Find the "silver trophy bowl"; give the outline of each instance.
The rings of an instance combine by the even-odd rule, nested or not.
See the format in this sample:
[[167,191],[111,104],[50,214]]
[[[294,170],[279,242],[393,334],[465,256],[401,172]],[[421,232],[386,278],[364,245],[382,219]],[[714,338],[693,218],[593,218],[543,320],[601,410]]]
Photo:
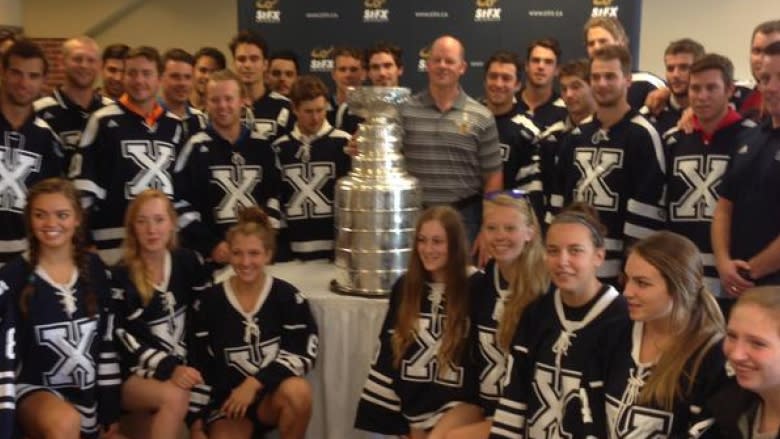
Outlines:
[[401,152],[403,134],[398,106],[409,98],[411,92],[406,88],[384,87],[361,87],[349,90],[347,101],[351,112],[359,115],[366,120],[359,127],[355,137],[359,153],[353,158],[352,171],[337,182],[335,198],[336,247],[335,252],[336,278],[333,283],[335,291],[346,294],[385,298],[391,291],[393,283],[405,272],[414,241],[414,228],[421,206],[421,194],[417,180],[406,173]]

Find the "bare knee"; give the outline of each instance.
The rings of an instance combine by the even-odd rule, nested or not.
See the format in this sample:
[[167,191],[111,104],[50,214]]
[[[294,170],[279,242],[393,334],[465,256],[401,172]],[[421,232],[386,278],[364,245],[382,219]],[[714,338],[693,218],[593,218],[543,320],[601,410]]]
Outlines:
[[181,388],[171,383],[166,381],[160,387],[159,399],[160,403],[158,410],[172,413],[178,416],[182,419],[185,417],[188,409],[190,396],[190,391]]
[[79,438],[81,433],[81,415],[77,410],[68,404],[63,404],[56,409],[48,413],[47,415],[40,418],[39,430],[45,439],[72,439]]
[[312,392],[311,385],[304,378],[298,377],[294,377],[284,380],[274,394],[274,398],[279,400],[282,404],[281,410],[286,411],[291,411],[294,416],[307,416],[311,413],[312,399]]

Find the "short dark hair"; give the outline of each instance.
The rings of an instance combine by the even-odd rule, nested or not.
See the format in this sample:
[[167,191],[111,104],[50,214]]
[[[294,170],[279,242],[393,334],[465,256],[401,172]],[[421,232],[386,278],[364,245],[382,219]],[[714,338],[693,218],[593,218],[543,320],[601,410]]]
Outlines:
[[13,56],[23,59],[41,59],[43,64],[43,74],[46,75],[49,67],[48,62],[43,51],[39,45],[28,39],[23,39],[18,40],[5,51],[2,55],[2,63],[3,69],[8,69],[10,62],[10,58]]
[[384,41],[379,41],[374,44],[365,50],[364,57],[364,63],[367,67],[372,56],[379,53],[388,53],[392,56],[397,67],[403,67],[402,51],[400,47],[392,43]]
[[149,46],[139,46],[133,48],[129,50],[124,60],[131,59],[141,57],[151,62],[155,63],[159,75],[161,75],[164,68],[161,56],[156,48]]
[[751,38],[751,45],[757,33],[765,34],[780,33],[780,20],[770,20],[761,23],[754,28]]
[[300,66],[298,57],[296,53],[291,50],[286,49],[284,50],[279,50],[272,53],[269,59],[269,65],[273,60],[278,59],[290,61],[295,65],[296,72],[300,72]]
[[695,61],[699,59],[705,55],[705,50],[702,44],[690,38],[684,38],[670,42],[666,49],[665,48],[664,56],[668,55],[689,54],[693,55]]
[[693,63],[690,69],[690,73],[691,75],[705,71],[712,70],[717,70],[721,73],[724,83],[724,85],[728,87],[734,83],[734,67],[729,58],[715,53],[710,53],[705,55]]
[[516,76],[519,81],[522,70],[522,63],[520,60],[518,55],[514,52],[509,51],[505,50],[500,50],[495,52],[489,57],[485,63],[484,68],[485,74],[486,76],[490,67],[493,63],[510,64],[514,64],[516,68]]
[[120,43],[112,44],[108,46],[103,50],[102,57],[102,61],[104,62],[109,59],[119,59],[124,60],[127,56],[130,49],[128,45]]
[[618,45],[608,45],[599,48],[594,52],[589,65],[591,67],[594,60],[606,61],[619,60],[623,74],[627,76],[631,73],[631,55],[626,47]]
[[223,53],[218,49],[213,47],[207,46],[199,49],[193,56],[195,63],[202,57],[210,57],[215,61],[217,65],[216,70],[222,70],[226,68],[226,59]]
[[297,105],[303,102],[315,99],[318,97],[322,96],[327,99],[329,92],[327,87],[323,81],[318,77],[313,75],[304,75],[299,77],[293,85],[290,92],[289,97],[293,104]]
[[780,41],[775,41],[767,46],[764,50],[764,52],[763,52],[765,56],[775,56],[780,55]]
[[560,66],[558,75],[559,79],[564,77],[575,76],[586,82],[589,82],[590,62],[588,59],[576,59],[568,62]]
[[526,63],[530,58],[531,54],[534,48],[539,47],[545,48],[551,50],[555,55],[557,64],[560,59],[562,52],[559,41],[554,38],[549,37],[547,38],[537,39],[532,41],[527,47],[526,58]]
[[365,67],[363,54],[361,50],[357,48],[353,47],[343,46],[339,46],[333,50],[331,59],[333,60],[333,64],[335,69],[336,59],[339,57],[350,57],[358,60],[362,63],[360,64]]
[[242,30],[229,42],[229,47],[234,58],[238,45],[243,44],[255,45],[260,49],[264,59],[268,59],[268,45],[264,38],[256,31],[248,30]]
[[163,66],[165,66],[168,61],[172,61],[183,62],[194,66],[195,59],[190,53],[182,49],[178,48],[173,48],[165,52],[162,57]]

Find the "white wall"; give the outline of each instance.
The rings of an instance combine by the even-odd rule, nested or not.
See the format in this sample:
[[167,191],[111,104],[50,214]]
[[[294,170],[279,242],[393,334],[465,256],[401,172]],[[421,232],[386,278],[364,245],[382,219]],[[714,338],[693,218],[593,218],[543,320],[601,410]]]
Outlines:
[[[94,36],[102,46],[116,42],[124,42],[130,45],[149,44],[164,49],[177,46],[192,51],[203,45],[213,45],[227,52],[227,42],[237,30],[237,1],[212,0],[16,0],[23,5],[22,21],[27,34],[37,37],[58,37],[84,33],[118,11],[127,11],[113,25]],[[754,26],[760,22],[771,19],[780,19],[780,2],[776,0],[643,0],[639,68],[663,75],[663,51],[670,41],[684,37],[691,37],[701,42],[707,49],[728,56],[734,62],[738,78],[751,79],[748,60],[750,35]]]
[[729,57],[735,66],[735,76],[739,79],[750,80],[749,54],[750,40],[753,28],[761,22],[773,19],[780,19],[780,1],[776,0],[643,0],[639,63],[640,69],[650,71],[664,77],[663,53],[668,43],[679,38],[690,37],[702,43],[708,52],[715,52]]

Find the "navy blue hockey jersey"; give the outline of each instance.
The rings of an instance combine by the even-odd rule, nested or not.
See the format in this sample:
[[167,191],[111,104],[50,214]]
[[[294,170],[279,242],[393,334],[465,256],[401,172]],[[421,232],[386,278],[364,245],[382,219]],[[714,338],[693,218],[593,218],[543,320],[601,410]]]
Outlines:
[[517,103],[515,109],[516,113],[524,115],[533,121],[536,126],[542,131],[557,122],[566,119],[568,115],[565,103],[555,91],[548,101],[531,110],[529,106],[522,100],[520,91],[517,96]]
[[193,388],[193,414],[209,420],[219,416],[219,409],[232,390],[250,376],[255,377],[262,385],[261,396],[271,392],[285,379],[292,377],[302,377],[313,368],[318,352],[318,331],[307,301],[295,287],[268,274],[254,308],[248,311],[243,310],[237,299],[230,280],[214,286],[205,292],[194,306],[193,334],[191,351],[192,365],[203,373],[206,386]]
[[[650,363],[643,363],[639,361],[642,339],[643,323],[635,322],[631,329],[627,330],[613,354],[609,374],[605,383],[606,409],[610,439],[653,439],[680,438],[698,439],[708,437],[712,434],[713,417],[706,407],[707,402],[727,381],[725,361],[721,342],[710,346],[701,363],[696,376],[691,377],[691,370],[687,370],[683,375],[681,385],[684,396],[676,399],[672,410],[663,409],[654,405],[640,405],[638,398],[647,379],[653,372],[654,365]],[[694,380],[692,390],[688,391],[691,378]],[[688,369],[692,367],[693,359],[690,359]]]
[[27,244],[23,213],[27,200],[28,189],[38,181],[51,177],[61,176],[63,171],[63,152],[59,138],[45,121],[34,115],[29,118],[17,129],[11,126],[0,111],[0,266],[27,249]]
[[74,180],[74,184],[85,196],[90,209],[89,224],[93,238],[99,253],[106,263],[113,264],[118,261],[121,253],[119,247],[124,236],[123,224],[126,207],[135,196],[146,189],[153,188],[173,197],[174,189],[171,171],[183,138],[182,120],[172,113],[164,111],[151,126],[144,117],[131,110],[121,102],[116,102],[97,111],[91,116],[85,129],[78,149],[71,162],[70,177]]
[[508,283],[501,276],[496,261],[492,260],[485,266],[485,274],[478,283],[471,307],[472,323],[471,327],[473,344],[472,348],[478,373],[479,393],[479,401],[486,417],[492,417],[494,411],[499,399],[504,392],[504,385],[506,381],[506,367],[509,360],[509,353],[504,351],[499,347],[497,339],[497,332],[500,320],[504,314],[504,307],[511,294]]
[[184,244],[208,258],[215,246],[225,239],[225,232],[237,222],[240,210],[252,206],[263,206],[277,227],[280,216],[279,209],[280,174],[275,162],[275,155],[268,142],[257,133],[244,128],[238,140],[233,144],[219,135],[212,127],[191,137],[177,159],[174,171],[174,179],[176,206],[180,214],[179,223]]
[[276,140],[273,145],[282,181],[279,200],[282,207],[283,228],[289,240],[292,256],[302,259],[332,258],[334,246],[334,201],[336,181],[348,173],[351,167],[351,158],[343,150],[351,136],[345,132],[335,129],[326,121],[318,133],[313,136],[305,136],[295,127],[292,133]]
[[611,286],[605,286],[591,302],[581,307],[571,308],[563,304],[560,291],[545,295],[525,312],[514,341],[503,395],[498,402],[491,429],[491,438],[604,438],[606,430],[603,386],[613,349],[629,322],[625,299]]
[[[0,308],[0,354],[0,439],[12,439],[16,437],[16,421],[15,417],[16,403],[15,376],[15,328],[15,318],[13,307],[5,306]],[[0,303],[5,303],[7,296],[12,295],[6,283],[0,279]]]
[[119,344],[123,376],[135,374],[145,378],[154,378],[162,381],[170,378],[176,366],[187,363],[187,318],[192,303],[210,284],[210,279],[199,257],[192,250],[176,249],[166,254],[162,283],[154,286],[154,291],[150,302],[144,305],[125,265],[114,267],[112,276],[116,311],[115,334]]
[[666,148],[668,173],[666,186],[667,216],[667,229],[687,237],[695,243],[701,252],[704,265],[706,283],[713,294],[720,296],[726,294],[721,288],[711,244],[710,229],[713,216],[719,195],[719,187],[732,156],[741,145],[741,139],[747,131],[756,126],[750,119],[741,119],[737,112],[731,109],[731,123],[716,130],[711,137],[706,139],[701,130],[688,134],[673,128],[663,139]]
[[335,128],[341,130],[350,134],[354,134],[357,130],[359,124],[363,122],[364,119],[352,113],[349,109],[349,105],[345,102],[341,104],[337,104],[335,96],[331,96],[328,102],[327,115],[328,122]]
[[600,122],[595,116],[574,128],[560,152],[558,189],[551,199],[551,207],[562,207],[573,201],[584,201],[597,210],[601,221],[608,229],[606,240],[607,259],[600,268],[599,275],[602,279],[615,279],[622,270],[622,260],[624,247],[629,239],[641,239],[664,226],[664,213],[661,206],[665,180],[665,156],[659,135],[649,122],[635,111],[629,110],[621,120],[607,129],[602,128]]
[[268,91],[263,96],[253,102],[252,107],[246,113],[244,119],[244,123],[264,139],[272,141],[281,136],[290,133],[295,123],[295,119],[291,109],[291,103],[288,98],[276,92]]
[[62,173],[67,172],[70,160],[80,141],[82,133],[92,113],[105,106],[110,104],[114,101],[96,92],[87,108],[83,108],[78,104],[70,99],[61,89],[55,88],[50,96],[42,97],[34,102],[34,108],[38,116],[48,123],[62,142],[65,156]]
[[495,116],[496,123],[499,135],[500,149],[503,162],[503,189],[519,189],[524,190],[533,207],[538,218],[543,218],[544,212],[544,201],[541,174],[539,149],[535,141],[540,131],[531,119],[522,114],[511,112],[503,115]]
[[670,130],[676,127],[684,109],[676,99],[674,95],[671,95],[667,104],[657,115],[651,113],[647,106],[642,106],[639,111],[639,113],[646,117],[653,125],[659,134],[663,136]]
[[627,99],[631,108],[638,111],[645,103],[648,94],[653,91],[659,88],[666,87],[665,81],[657,76],[649,72],[632,72],[631,77],[631,82],[627,94]]
[[[551,197],[554,191],[559,172],[559,159],[560,149],[569,133],[574,129],[574,124],[568,116],[566,119],[557,122],[551,125],[546,129],[539,133],[535,140],[539,150],[541,179],[545,200],[545,206],[549,209]],[[542,222],[542,217],[538,219]]]
[[[121,383],[118,361],[112,336],[113,317],[110,296],[110,287],[106,268],[97,256],[90,255],[89,280],[85,281],[77,270],[66,284],[55,283],[41,267],[31,267],[24,256],[17,257],[0,270],[0,283],[8,291],[0,297],[0,308],[5,316],[9,310],[14,314],[15,330],[16,398],[20,399],[33,391],[46,390],[65,398],[80,413],[82,435],[95,438],[101,425],[108,425],[119,420],[119,387]],[[98,313],[92,317],[86,313],[85,288],[90,288],[96,293],[98,301]],[[22,291],[29,284],[34,289],[27,303],[29,312],[26,318],[22,318],[19,308],[19,298]]]
[[[447,317],[444,305],[444,284],[428,284],[426,290],[422,295],[414,342],[404,351],[399,368],[394,367],[391,340],[397,318],[404,275],[395,282],[391,293],[389,307],[379,337],[379,345],[358,405],[355,426],[359,429],[389,435],[394,434],[399,435],[408,434],[410,428],[426,430],[432,428],[446,411],[463,402],[476,403],[477,369],[470,355],[464,355],[458,364],[450,364],[445,373],[436,356],[442,340],[444,324]],[[470,276],[470,290],[474,295],[482,274],[476,272]]]

